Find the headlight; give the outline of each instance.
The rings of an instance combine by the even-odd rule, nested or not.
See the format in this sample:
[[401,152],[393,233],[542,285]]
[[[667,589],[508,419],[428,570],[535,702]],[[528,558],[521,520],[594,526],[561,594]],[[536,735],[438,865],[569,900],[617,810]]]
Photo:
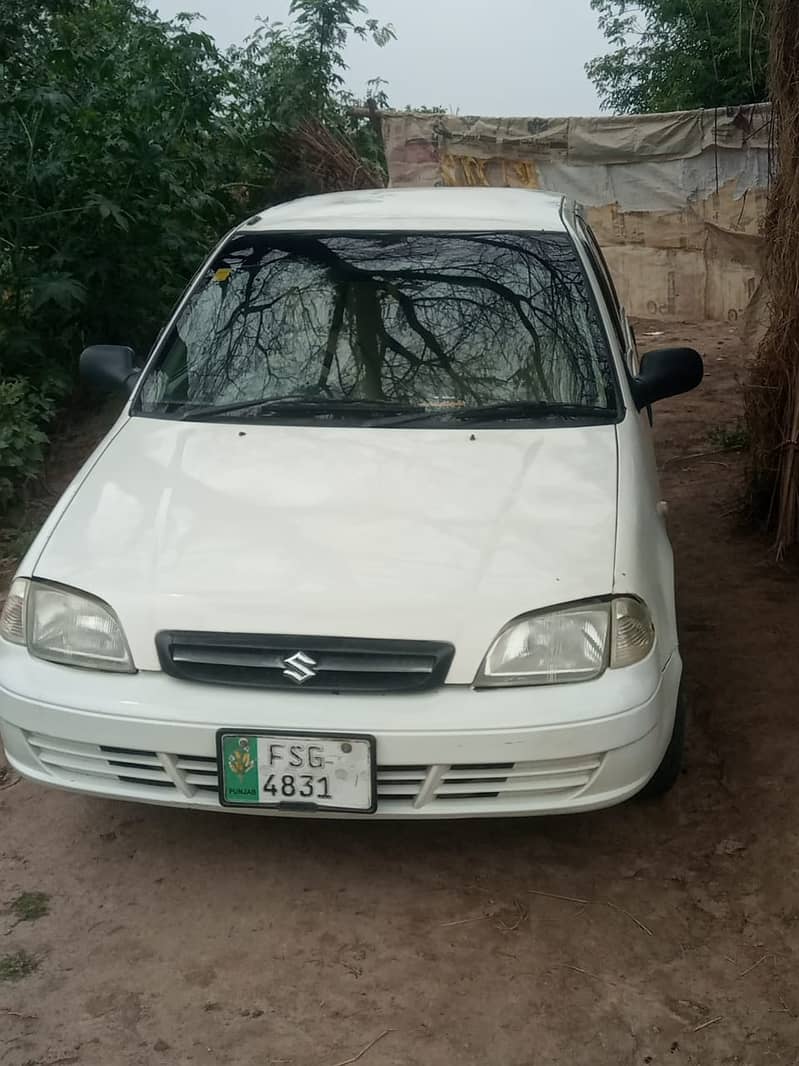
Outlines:
[[135,669],[122,628],[112,609],[98,599],[72,589],[36,581],[17,579],[13,584],[0,620],[0,635],[14,643],[25,644],[32,655],[56,663],[108,671],[133,673]]
[[654,644],[654,630],[646,605],[631,597],[619,597],[608,601],[595,601],[527,615],[512,621],[498,636],[487,653],[475,682],[476,688],[536,685],[591,680],[602,674],[607,667],[615,668],[631,665],[646,657]]

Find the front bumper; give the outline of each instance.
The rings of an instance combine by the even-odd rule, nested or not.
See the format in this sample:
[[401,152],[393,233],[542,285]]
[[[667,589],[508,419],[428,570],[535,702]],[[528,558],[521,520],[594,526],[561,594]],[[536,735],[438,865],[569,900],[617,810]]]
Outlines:
[[[49,664],[31,658],[24,649],[0,643],[0,732],[10,764],[21,774],[40,783],[99,796],[198,809],[221,810],[216,791],[215,737],[218,728],[368,733],[376,737],[378,765],[378,809],[375,815],[290,814],[294,817],[476,817],[564,813],[607,807],[628,799],[644,786],[660,763],[672,733],[682,666],[676,650],[661,673],[652,654],[645,662],[582,684],[484,691],[453,685],[417,695],[343,695],[273,692],[186,683],[152,671],[129,676],[102,674]],[[283,812],[246,810],[240,813],[273,814]]]

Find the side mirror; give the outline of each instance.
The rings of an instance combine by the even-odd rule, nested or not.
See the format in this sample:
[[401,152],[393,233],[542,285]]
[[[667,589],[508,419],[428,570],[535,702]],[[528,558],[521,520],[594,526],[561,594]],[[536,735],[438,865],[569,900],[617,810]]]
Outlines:
[[79,368],[81,379],[92,387],[105,392],[122,391],[128,394],[132,392],[141,371],[134,366],[135,354],[132,348],[126,346],[108,345],[94,345],[85,349],[80,356]]
[[659,400],[687,392],[698,386],[703,379],[703,361],[698,352],[689,348],[659,349],[646,353],[641,360],[639,375],[632,380],[632,390],[636,405],[639,410]]

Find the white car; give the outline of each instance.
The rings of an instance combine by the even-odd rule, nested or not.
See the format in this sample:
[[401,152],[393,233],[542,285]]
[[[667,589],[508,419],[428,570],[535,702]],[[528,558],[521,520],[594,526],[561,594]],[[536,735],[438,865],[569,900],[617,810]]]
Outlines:
[[18,569],[0,619],[0,731],[11,767],[36,782],[96,795],[199,809],[331,817],[467,817],[579,812],[666,790],[679,773],[685,722],[674,598],[673,561],[657,486],[649,405],[699,384],[702,360],[689,348],[651,352],[641,359],[597,245],[578,207],[548,194],[483,188],[373,191],[306,198],[264,211],[229,234],[202,267],[141,370],[128,347],[93,347],[81,355],[86,379],[129,392],[125,410],[58,503]]

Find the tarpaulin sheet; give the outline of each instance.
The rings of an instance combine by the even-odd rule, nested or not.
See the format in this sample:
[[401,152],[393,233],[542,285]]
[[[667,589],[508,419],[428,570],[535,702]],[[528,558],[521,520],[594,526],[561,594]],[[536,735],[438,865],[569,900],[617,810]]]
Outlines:
[[647,317],[698,320],[705,318],[735,321],[744,315],[760,284],[762,243],[760,236],[768,190],[770,114],[768,105],[651,115],[584,118],[501,118],[386,112],[382,121],[392,186],[445,185],[479,185],[524,187],[557,192],[583,203],[614,272],[625,303],[632,314]]

